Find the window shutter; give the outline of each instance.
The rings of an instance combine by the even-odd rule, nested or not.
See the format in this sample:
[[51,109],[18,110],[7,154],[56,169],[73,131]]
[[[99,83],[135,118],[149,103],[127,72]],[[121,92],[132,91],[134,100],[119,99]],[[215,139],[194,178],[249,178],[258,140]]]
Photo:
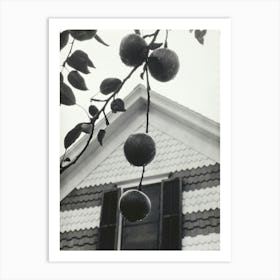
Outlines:
[[162,190],[161,195],[161,207],[160,236],[160,250],[181,250],[181,242],[182,226],[181,228],[182,220],[182,197],[181,178],[175,178],[175,179],[163,181],[161,186]]
[[120,193],[120,190],[112,190],[114,191],[104,192],[103,197],[101,215],[99,235],[99,250],[112,250],[116,249],[117,241],[117,232],[118,226],[117,228],[118,220],[118,201]]

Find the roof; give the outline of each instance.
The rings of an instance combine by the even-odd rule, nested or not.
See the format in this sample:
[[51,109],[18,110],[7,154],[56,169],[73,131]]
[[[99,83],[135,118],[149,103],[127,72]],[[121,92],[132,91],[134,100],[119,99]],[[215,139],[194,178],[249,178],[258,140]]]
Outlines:
[[[149,132],[155,141],[157,150],[155,159],[147,166],[144,179],[155,177],[159,175],[163,175],[168,176],[170,172],[175,172],[177,171],[212,165],[219,161],[219,146],[220,142],[219,133],[219,124],[191,110],[152,91],[151,95],[150,118],[150,130]],[[61,176],[61,200],[75,188],[85,188],[89,186],[97,186],[101,184],[114,183],[122,184],[137,178],[139,179],[141,174],[141,168],[130,166],[126,160],[123,153],[123,144],[129,134],[141,131],[144,132],[146,108],[146,88],[142,85],[138,85],[124,100],[127,111],[123,113],[109,113],[108,118],[111,124],[106,129],[103,147],[100,146],[96,139],[93,139],[86,151],[81,157],[78,162],[66,170]],[[73,159],[86,142],[88,136],[86,136],[73,146],[66,155]],[[105,128],[104,119],[97,124],[95,131]]]
[[[147,177],[162,174],[168,175],[172,171],[189,169],[200,166],[207,166],[215,163],[213,160],[202,154],[196,151],[190,147],[151,125],[150,124],[150,133],[156,144],[156,155],[153,161],[146,167],[145,176]],[[143,169],[129,164],[124,155],[123,148],[124,142],[122,142],[110,155],[87,175],[79,184],[76,188],[83,188],[92,185],[97,185],[109,183],[118,183],[136,178],[140,178],[142,170]],[[141,125],[134,133],[145,131],[145,125]]]

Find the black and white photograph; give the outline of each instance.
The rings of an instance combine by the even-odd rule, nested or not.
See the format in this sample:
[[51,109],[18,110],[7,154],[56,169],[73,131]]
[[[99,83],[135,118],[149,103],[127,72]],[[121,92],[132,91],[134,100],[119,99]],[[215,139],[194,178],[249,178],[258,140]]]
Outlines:
[[276,0],[199,0],[151,0],[147,1],[131,0],[82,1],[72,0],[0,0],[0,239],[0,279],[11,280],[78,280],[171,280],[239,280],[280,280],[279,175],[279,116],[279,42],[280,1]]
[[204,29],[129,29],[125,30],[91,29],[66,29],[60,31],[60,249],[64,251],[85,250],[165,250],[220,251],[220,34],[220,30],[207,29],[206,25]]

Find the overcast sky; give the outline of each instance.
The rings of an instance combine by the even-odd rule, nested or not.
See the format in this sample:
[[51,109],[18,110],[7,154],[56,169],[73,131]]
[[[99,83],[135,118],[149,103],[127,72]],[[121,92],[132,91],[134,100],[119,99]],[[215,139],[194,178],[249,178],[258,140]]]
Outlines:
[[[150,78],[151,89],[219,123],[220,113],[219,70],[219,57],[220,53],[219,42],[220,32],[213,30],[209,30],[205,36],[205,40],[204,45],[199,44],[192,33],[188,31],[176,30],[170,30],[168,38],[168,47],[176,52],[180,61],[180,68],[176,77],[172,80],[165,83],[159,82],[152,78]],[[122,63],[119,56],[119,47],[121,39],[126,35],[133,32],[133,30],[118,30],[120,31],[99,30],[98,35],[110,46],[106,47],[93,39],[86,41],[75,41],[73,51],[80,49],[86,52],[97,68],[89,68],[91,73],[86,75],[82,74],[89,90],[83,91],[73,89],[76,97],[77,103],[86,108],[90,105],[89,99],[99,91],[99,86],[103,79],[110,77],[115,77],[123,79],[132,69]],[[61,105],[61,139],[60,141],[61,153],[65,152],[63,142],[67,132],[80,122],[89,121],[84,111],[77,106],[67,106]],[[140,83],[146,84],[139,76],[143,68],[140,68],[126,83],[118,95],[122,98],[129,94],[134,87]],[[61,61],[63,62],[69,51],[70,45],[67,45],[61,52]],[[165,31],[161,31],[156,42],[163,42],[165,37]],[[68,72],[64,69],[64,82]],[[102,94],[98,93],[96,98],[102,98]],[[144,35],[152,31],[143,31]],[[71,71],[71,66],[67,68]]]

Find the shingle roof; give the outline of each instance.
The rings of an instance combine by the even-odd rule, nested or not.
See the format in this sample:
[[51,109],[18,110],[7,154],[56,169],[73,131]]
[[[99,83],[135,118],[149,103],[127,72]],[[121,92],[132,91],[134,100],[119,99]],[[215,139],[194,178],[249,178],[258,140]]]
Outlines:
[[[152,125],[150,125],[150,134],[156,142],[156,155],[154,159],[146,168],[145,176],[168,173],[172,171],[190,169],[215,164],[215,161],[202,154],[171,136]],[[83,188],[92,185],[96,185],[114,182],[114,183],[133,178],[137,178],[141,176],[141,168],[135,167],[129,164],[125,158],[123,150],[123,142],[111,155],[102,162],[93,170],[86,177],[78,186],[78,188]],[[144,125],[143,125],[134,132],[144,132]]]

